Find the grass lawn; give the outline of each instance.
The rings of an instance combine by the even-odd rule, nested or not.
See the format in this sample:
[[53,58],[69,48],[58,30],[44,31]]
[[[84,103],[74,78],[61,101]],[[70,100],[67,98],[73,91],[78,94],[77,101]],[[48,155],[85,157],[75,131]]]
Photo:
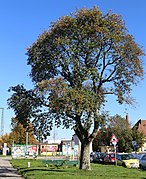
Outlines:
[[[11,160],[11,162],[14,167],[18,169],[19,174],[23,175],[25,178],[30,179],[55,179],[53,178],[60,179],[95,179],[93,178],[100,179],[146,179],[146,171],[142,171],[137,169],[128,169],[121,166],[108,165],[96,164],[91,164],[92,170],[90,171],[83,171],[78,169],[78,167],[61,166],[59,167],[52,165],[46,167],[44,163],[43,163],[41,159],[34,160],[30,159],[15,159]],[[30,167],[28,167],[28,162],[30,162]]]

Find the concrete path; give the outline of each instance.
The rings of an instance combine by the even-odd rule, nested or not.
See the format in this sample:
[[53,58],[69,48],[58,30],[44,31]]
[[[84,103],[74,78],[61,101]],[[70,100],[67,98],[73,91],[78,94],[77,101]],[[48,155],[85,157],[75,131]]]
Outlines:
[[11,158],[9,157],[0,157],[0,179],[22,179],[24,178],[19,175],[18,174],[17,169],[14,169],[10,163]]

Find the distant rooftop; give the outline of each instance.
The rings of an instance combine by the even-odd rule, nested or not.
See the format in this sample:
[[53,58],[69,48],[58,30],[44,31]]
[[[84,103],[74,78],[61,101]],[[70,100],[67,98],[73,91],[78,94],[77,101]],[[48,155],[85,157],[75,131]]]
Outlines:
[[138,122],[133,126],[133,130],[134,128],[140,132],[142,132],[146,137],[146,120],[143,120],[142,119],[138,120]]

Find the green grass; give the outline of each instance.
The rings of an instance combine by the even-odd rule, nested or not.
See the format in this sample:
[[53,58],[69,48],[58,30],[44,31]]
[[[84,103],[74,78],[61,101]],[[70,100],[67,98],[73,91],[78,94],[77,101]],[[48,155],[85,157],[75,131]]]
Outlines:
[[[137,169],[128,169],[121,166],[108,165],[96,164],[91,164],[92,170],[90,171],[86,171],[80,170],[76,167],[72,167],[62,166],[59,167],[51,165],[47,167],[45,165],[42,161],[43,160],[21,159],[15,159],[11,160],[11,162],[14,167],[18,169],[18,172],[28,179],[54,179],[52,178],[59,179],[95,179],[93,178],[100,179],[146,179],[146,171],[142,171]],[[30,166],[28,169],[27,164],[29,162],[30,162]]]

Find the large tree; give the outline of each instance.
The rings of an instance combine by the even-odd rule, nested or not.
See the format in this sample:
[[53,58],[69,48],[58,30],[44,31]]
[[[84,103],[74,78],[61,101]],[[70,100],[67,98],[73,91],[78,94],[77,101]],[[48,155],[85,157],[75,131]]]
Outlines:
[[[35,89],[28,92],[24,92],[24,87],[19,85],[12,89],[14,93],[9,100],[9,106],[13,108],[19,115],[22,108],[24,111],[26,107],[17,109],[14,104],[18,99],[17,97],[25,94],[30,100],[26,102],[27,98],[23,98],[18,105],[24,104],[23,101],[29,104],[31,100],[34,105],[32,97],[36,95],[39,102],[34,108],[28,104],[29,110],[26,111],[33,116],[35,127],[39,126],[40,129],[43,125],[45,127],[44,131],[51,129],[54,121],[57,126],[62,126],[66,128],[71,126],[77,135],[81,143],[80,169],[90,169],[89,149],[91,143],[96,136],[100,125],[103,121],[103,117],[101,117],[100,112],[101,108],[106,101],[106,96],[112,94],[116,96],[119,103],[125,102],[129,104],[131,101],[129,96],[133,85],[135,85],[143,78],[143,70],[141,58],[143,51],[136,43],[132,35],[128,34],[125,24],[120,16],[111,12],[104,14],[96,7],[89,9],[76,10],[76,12],[66,16],[62,17],[57,21],[51,24],[50,29],[42,33],[38,38],[27,50],[28,59],[27,63],[31,66],[31,71],[30,76],[35,85]],[[92,125],[93,130],[90,129]]]

